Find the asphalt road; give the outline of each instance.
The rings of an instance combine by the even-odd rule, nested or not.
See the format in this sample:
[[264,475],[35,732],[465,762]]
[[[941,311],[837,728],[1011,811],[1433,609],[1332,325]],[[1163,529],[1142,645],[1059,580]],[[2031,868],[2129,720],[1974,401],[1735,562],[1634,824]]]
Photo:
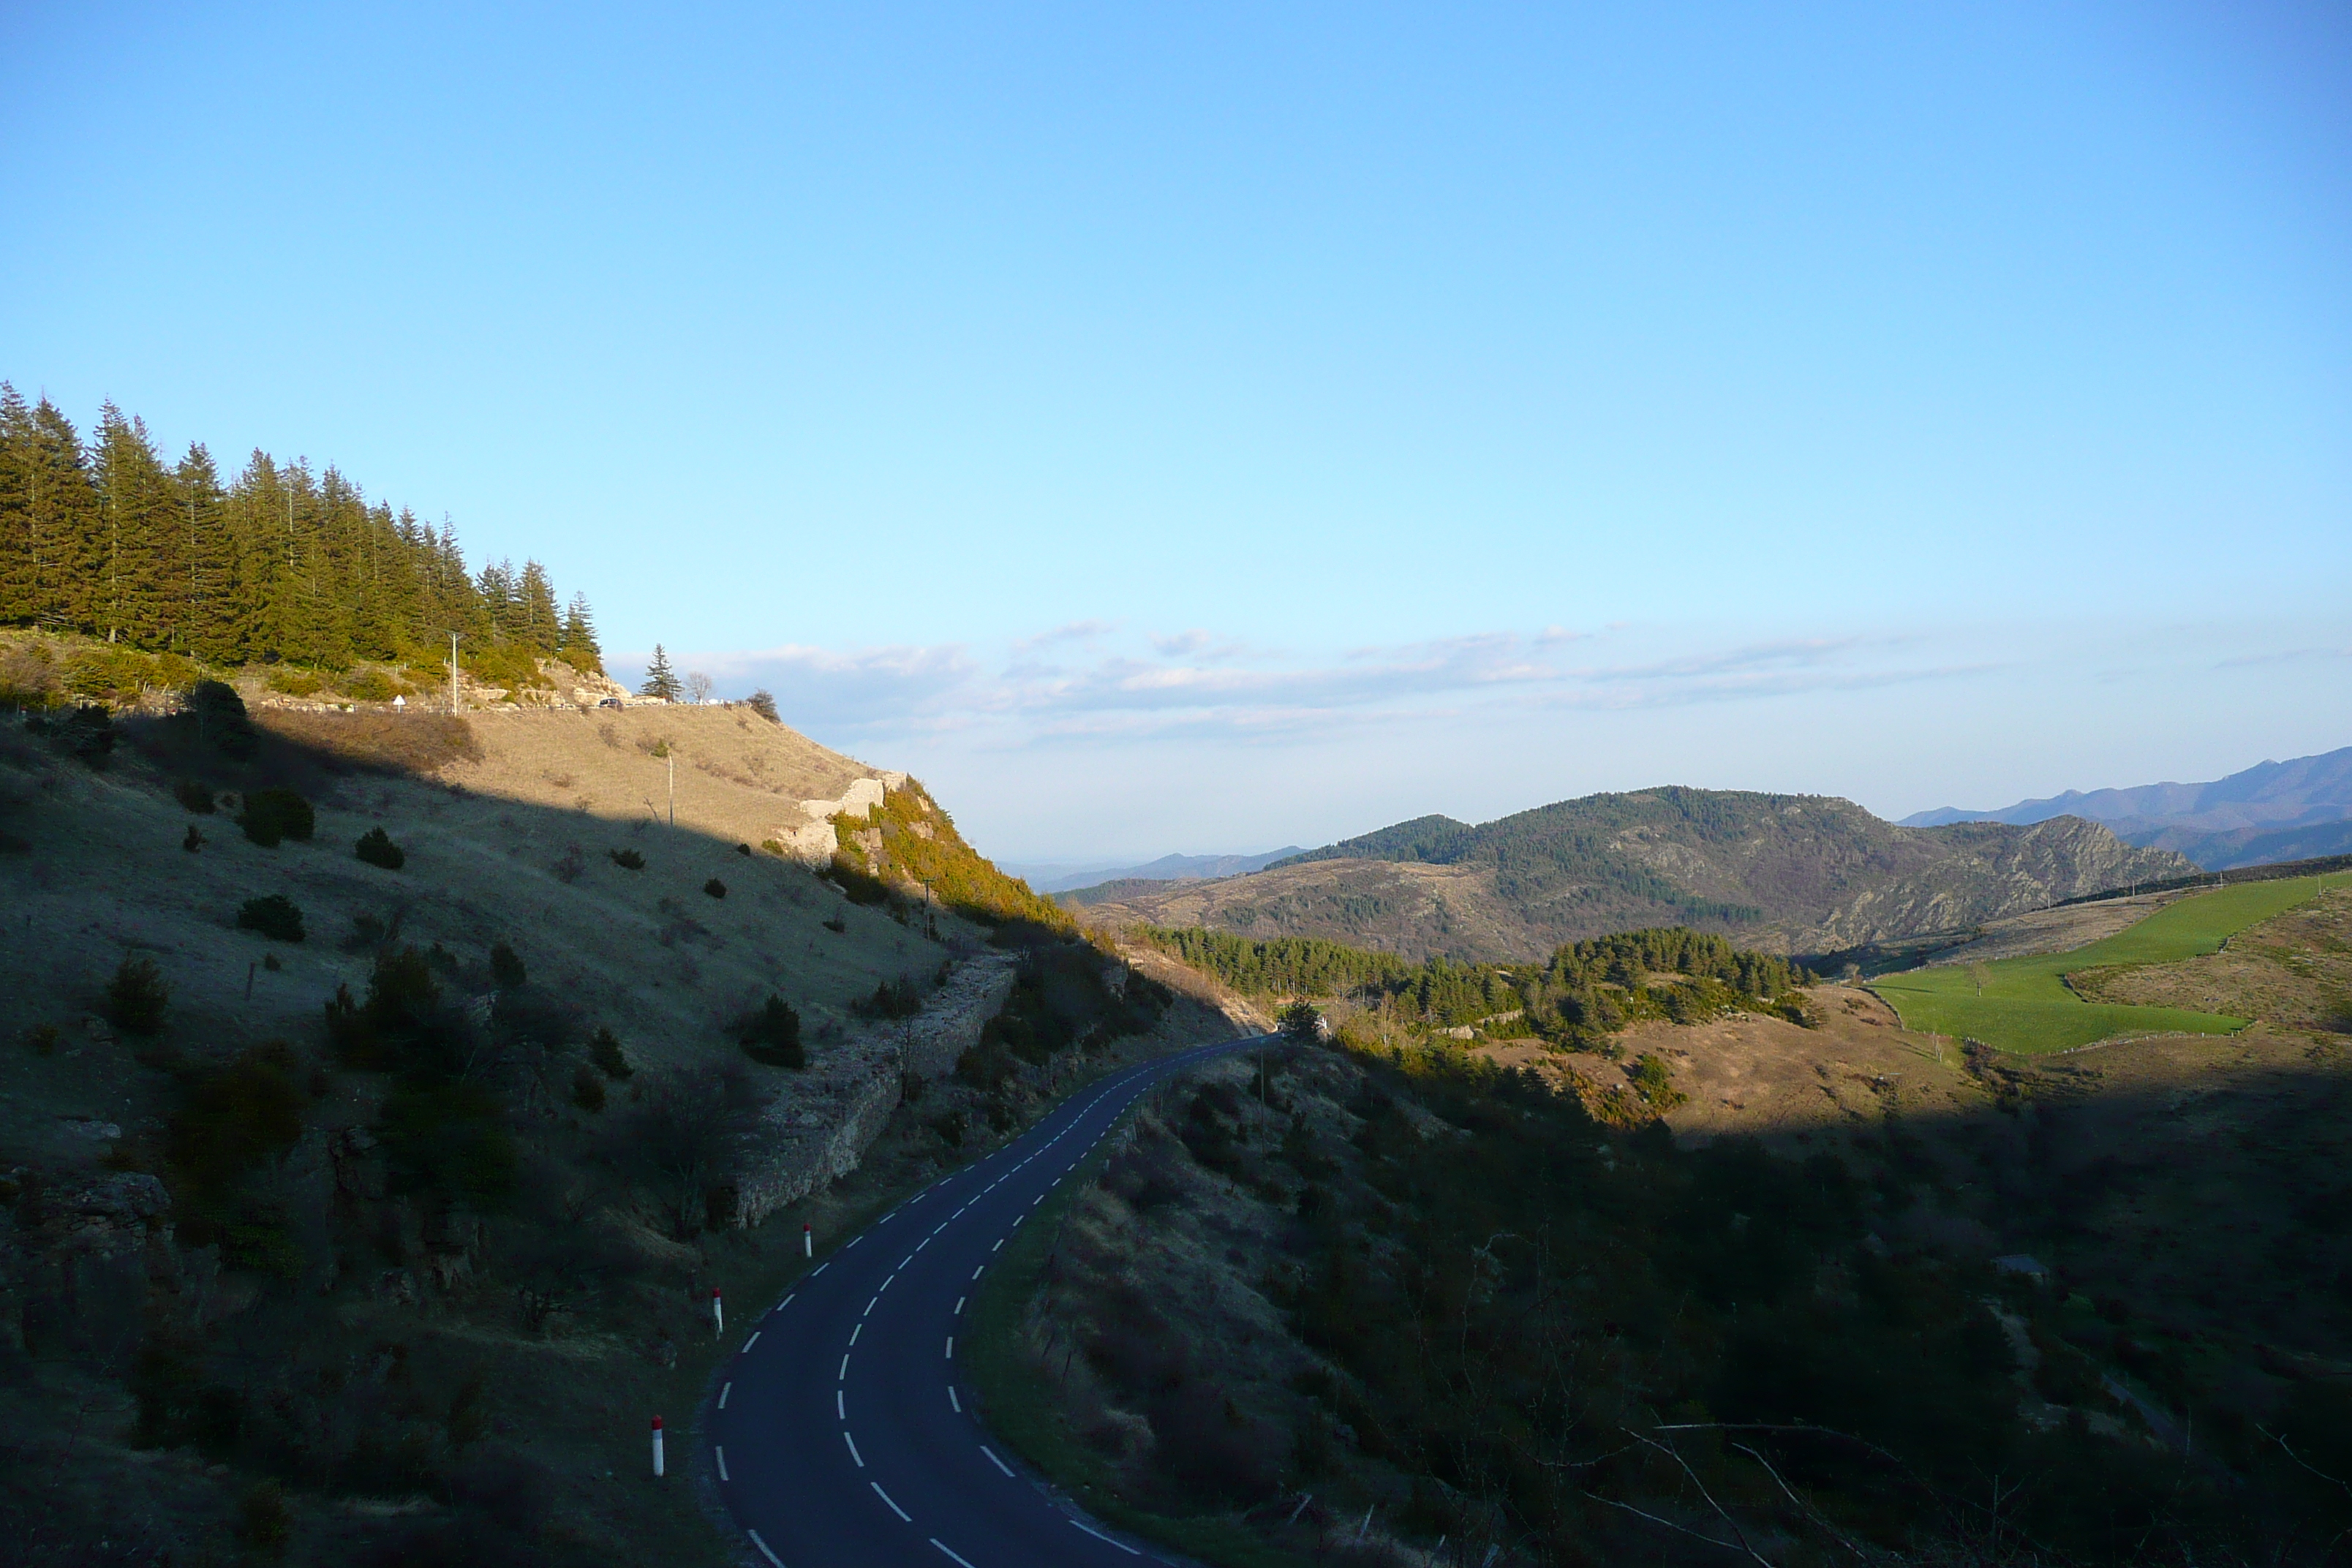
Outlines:
[[705,1427],[721,1496],[763,1561],[782,1568],[1085,1568],[1159,1561],[1159,1552],[1086,1518],[1025,1471],[978,1422],[956,1339],[987,1268],[1047,1194],[1067,1177],[1137,1098],[1165,1079],[1219,1055],[1271,1042],[1256,1037],[1192,1049],[1129,1068],[1075,1094],[1019,1140],[915,1195],[832,1254],[747,1331]]

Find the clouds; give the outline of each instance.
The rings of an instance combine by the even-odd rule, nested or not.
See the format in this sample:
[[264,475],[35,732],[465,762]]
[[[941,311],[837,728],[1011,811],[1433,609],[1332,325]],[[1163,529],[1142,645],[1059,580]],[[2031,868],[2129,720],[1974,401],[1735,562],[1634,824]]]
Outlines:
[[1433,810],[1474,821],[1588,792],[1674,784],[1843,795],[1892,816],[1956,798],[2019,798],[2156,777],[2220,776],[2256,758],[2329,750],[2352,731],[2352,687],[2304,675],[2334,668],[2343,632],[2334,616],[2237,622],[2042,617],[1998,623],[1542,626],[1276,646],[1220,632],[1078,621],[1003,640],[676,652],[677,668],[710,671],[729,696],[771,688],[786,721],[823,742],[926,778],[985,851],[1034,858],[1153,855],[1271,842],[1322,843]]
[[1318,652],[1271,648],[1196,628],[1171,634],[1129,634],[1110,622],[1086,619],[1006,641],[993,656],[958,645],[901,646],[844,652],[800,646],[682,656],[675,663],[712,672],[729,692],[766,685],[794,724],[869,737],[979,729],[993,747],[1221,738],[1259,742],[1493,709],[1532,713],[1559,709],[1630,709],[1757,700],[1814,690],[1852,690],[1951,678],[1990,668],[1989,659],[1938,658],[1922,636],[1801,637],[1739,641],[1618,626],[1591,634],[1553,626],[1538,632],[1490,631]]

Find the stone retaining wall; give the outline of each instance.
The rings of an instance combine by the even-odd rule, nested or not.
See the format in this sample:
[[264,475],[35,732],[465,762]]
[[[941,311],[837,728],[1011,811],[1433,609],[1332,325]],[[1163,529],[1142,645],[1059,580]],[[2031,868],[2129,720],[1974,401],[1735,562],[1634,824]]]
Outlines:
[[792,1093],[771,1105],[753,1141],[746,1173],[738,1184],[738,1219],[748,1226],[856,1170],[901,1099],[905,1071],[935,1078],[950,1071],[1003,1005],[1013,984],[1017,962],[1013,954],[986,952],[963,961],[914,1018],[867,1025],[814,1059]]

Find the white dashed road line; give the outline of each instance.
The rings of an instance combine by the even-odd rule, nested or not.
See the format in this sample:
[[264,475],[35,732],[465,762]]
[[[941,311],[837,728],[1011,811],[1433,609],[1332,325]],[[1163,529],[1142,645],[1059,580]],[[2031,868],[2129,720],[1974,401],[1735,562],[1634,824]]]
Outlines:
[[880,1488],[878,1482],[868,1482],[875,1493],[905,1522],[911,1522],[911,1517],[890,1498],[888,1494]]
[[998,1469],[1008,1478],[1013,1478],[1014,1474],[989,1447],[982,1445],[980,1449]]
[[864,1468],[864,1463],[852,1436],[845,1430],[843,1435],[849,1452],[857,1468]]

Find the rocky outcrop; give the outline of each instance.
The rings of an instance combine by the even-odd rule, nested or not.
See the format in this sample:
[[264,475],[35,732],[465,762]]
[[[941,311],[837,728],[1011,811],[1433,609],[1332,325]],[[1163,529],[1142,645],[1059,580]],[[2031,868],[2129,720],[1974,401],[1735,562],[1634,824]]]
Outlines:
[[813,866],[828,862],[839,845],[832,818],[845,812],[860,816],[883,804],[887,791],[904,788],[908,776],[904,772],[886,772],[877,776],[854,779],[836,799],[804,799],[798,804],[807,821],[779,826],[772,830],[772,838],[787,856]]

